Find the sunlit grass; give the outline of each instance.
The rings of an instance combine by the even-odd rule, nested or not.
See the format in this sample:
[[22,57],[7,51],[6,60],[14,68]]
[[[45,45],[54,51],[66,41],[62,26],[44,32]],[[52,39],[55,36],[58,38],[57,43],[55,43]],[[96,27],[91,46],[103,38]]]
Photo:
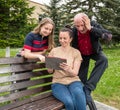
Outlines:
[[[93,95],[94,99],[100,101],[109,105],[111,105],[117,108],[120,108],[120,49],[118,48],[111,48],[113,49],[109,48],[111,49],[104,49],[104,51],[108,59],[109,63],[108,65],[109,65],[105,72],[104,73],[98,84],[96,89],[95,90],[92,95]],[[91,62],[90,68],[89,73],[94,65],[94,61],[91,61]]]
[[[10,51],[10,56],[13,57],[17,54],[15,53],[18,53],[20,49],[21,48],[11,48]],[[6,55],[6,49],[0,49],[0,57],[5,57]]]

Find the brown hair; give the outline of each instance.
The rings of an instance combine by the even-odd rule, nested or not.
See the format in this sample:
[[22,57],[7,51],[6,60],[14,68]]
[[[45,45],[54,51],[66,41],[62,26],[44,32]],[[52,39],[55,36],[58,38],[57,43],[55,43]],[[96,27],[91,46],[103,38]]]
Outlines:
[[60,30],[60,32],[68,32],[68,33],[71,39],[72,37],[73,39],[73,33],[72,28],[68,25],[65,26],[65,27]]
[[49,51],[53,48],[55,47],[54,37],[54,33],[55,25],[52,19],[48,17],[45,17],[47,18],[43,18],[39,23],[38,26],[35,27],[32,32],[36,34],[40,32],[42,26],[48,23],[52,24],[53,26],[52,32],[51,33],[48,37],[48,49],[47,50]]

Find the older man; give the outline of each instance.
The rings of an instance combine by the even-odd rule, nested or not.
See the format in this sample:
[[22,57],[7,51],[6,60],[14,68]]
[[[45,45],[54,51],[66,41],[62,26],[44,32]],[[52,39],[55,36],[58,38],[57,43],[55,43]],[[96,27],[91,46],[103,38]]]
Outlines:
[[[86,99],[87,103],[91,109],[92,110],[96,110],[96,107],[93,100],[92,101],[91,92],[92,91],[96,88],[96,86],[99,81],[101,77],[108,65],[108,60],[102,50],[99,40],[99,38],[108,39],[106,40],[111,40],[112,36],[112,35],[109,31],[105,29],[97,23],[94,21],[90,21],[89,17],[84,13],[80,13],[74,16],[74,26],[73,30],[74,36],[72,44],[72,46],[78,49],[81,53],[83,60],[83,61],[80,68],[79,73],[79,77],[84,84],[84,90],[86,95]],[[95,65],[91,73],[88,79],[88,72],[90,60],[91,59],[95,61]]]

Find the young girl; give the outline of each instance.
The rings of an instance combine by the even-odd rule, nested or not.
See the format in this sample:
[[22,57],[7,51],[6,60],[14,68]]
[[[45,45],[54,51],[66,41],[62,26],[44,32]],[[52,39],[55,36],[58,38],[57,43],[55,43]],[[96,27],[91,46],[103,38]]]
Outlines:
[[53,72],[52,89],[53,95],[59,100],[64,103],[66,110],[86,110],[86,102],[85,95],[83,91],[83,86],[78,76],[78,72],[82,61],[82,58],[80,52],[76,49],[70,46],[70,44],[72,40],[73,34],[71,29],[67,28],[64,28],[60,30],[59,35],[59,41],[61,45],[61,46],[55,48],[51,50],[51,51],[48,56],[55,57],[57,57],[62,58],[67,60],[67,63],[62,63],[60,64],[60,68],[62,68],[62,70],[58,70],[48,69],[48,72],[52,73]]
[[[53,21],[49,18],[43,18],[40,22],[38,26],[36,27],[35,28],[32,32],[28,33],[25,39],[24,45],[22,50],[19,55],[18,53],[16,56],[17,57],[19,57],[24,56],[25,58],[32,59],[38,58],[43,62],[45,61],[45,57],[44,55],[45,53],[50,51],[54,46],[54,30],[55,26]],[[13,82],[14,83],[23,81],[27,81],[31,79],[27,79],[25,80],[21,80]],[[17,72],[13,74],[19,74],[22,72],[18,73],[20,72]],[[24,88],[22,89],[17,90],[20,91],[25,89],[27,88]]]
[[54,39],[53,34],[54,36],[54,30],[55,26],[53,21],[49,18],[43,18],[40,22],[39,24],[32,32],[28,33],[25,39],[24,45],[23,48],[23,52],[22,50],[21,55],[25,57],[26,58],[38,58],[42,61],[44,61],[45,58],[44,58],[43,54],[47,53],[46,52],[51,50],[54,46]]

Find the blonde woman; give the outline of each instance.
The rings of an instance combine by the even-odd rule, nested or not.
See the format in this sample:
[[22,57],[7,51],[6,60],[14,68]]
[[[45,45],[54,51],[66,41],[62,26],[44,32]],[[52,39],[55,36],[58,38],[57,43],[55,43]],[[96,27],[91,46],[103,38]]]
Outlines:
[[51,20],[51,19],[47,17],[48,18],[43,18],[40,22],[37,27],[35,27],[33,31],[27,34],[27,36],[26,36],[23,48],[23,52],[22,50],[21,55],[25,57],[26,58],[31,58],[29,59],[38,58],[42,61],[46,60],[45,59],[43,55],[44,54],[48,51],[49,51],[53,48],[55,44],[54,43],[54,30],[55,26],[53,20]]
[[[40,22],[37,27],[34,28],[34,30],[27,34],[27,35],[25,39],[23,48],[21,52],[20,53],[20,54],[15,55],[18,57],[24,56],[25,58],[32,59],[39,58],[41,62],[44,62],[45,60],[45,56],[43,55],[47,52],[48,52],[53,48],[55,44],[54,43],[54,30],[55,26],[53,20],[47,17],[48,18],[43,18]],[[27,79],[25,80],[16,81],[16,82],[27,81],[30,79]],[[22,89],[17,90],[20,91],[25,89],[27,88],[24,88]],[[14,73],[17,74],[18,74],[18,72]]]

